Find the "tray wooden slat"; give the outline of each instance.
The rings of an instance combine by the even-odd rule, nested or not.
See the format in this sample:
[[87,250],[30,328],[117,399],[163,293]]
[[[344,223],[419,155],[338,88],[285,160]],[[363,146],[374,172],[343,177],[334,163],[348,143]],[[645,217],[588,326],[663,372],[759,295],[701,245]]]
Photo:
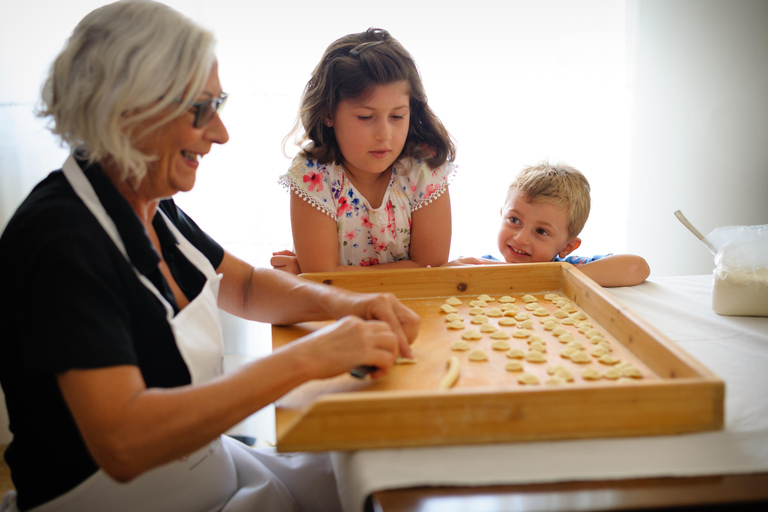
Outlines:
[[[413,348],[419,362],[414,365],[397,365],[387,377],[376,381],[355,379],[348,375],[303,384],[276,403],[277,442],[279,451],[302,451],[502,442],[549,439],[669,434],[722,428],[724,388],[722,381],[680,348],[605,293],[599,286],[568,264],[555,263],[530,265],[507,265],[429,269],[312,274],[303,277],[357,291],[391,291],[422,317],[422,327]],[[506,359],[503,352],[489,352],[489,363],[463,363],[461,377],[455,388],[440,391],[435,387],[445,372],[445,362],[451,353],[439,307],[449,295],[468,299],[484,293],[499,296],[553,292],[567,296],[609,335],[624,359],[630,360],[643,371],[644,379],[625,384],[613,382],[578,382],[564,386],[521,386],[502,366]],[[326,324],[314,322],[285,327],[273,327],[274,349]],[[535,369],[544,375],[546,364]]]

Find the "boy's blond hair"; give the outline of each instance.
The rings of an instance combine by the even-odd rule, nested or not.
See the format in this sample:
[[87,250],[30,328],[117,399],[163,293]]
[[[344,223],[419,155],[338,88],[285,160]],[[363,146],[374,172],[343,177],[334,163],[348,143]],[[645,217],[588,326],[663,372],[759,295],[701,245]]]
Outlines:
[[576,237],[581,232],[588,218],[590,209],[590,186],[586,178],[581,172],[574,168],[562,163],[552,164],[544,160],[537,165],[524,168],[510,186],[505,200],[505,204],[509,201],[510,195],[515,189],[529,202],[542,201],[550,203],[567,210],[568,216],[568,231],[570,237]]

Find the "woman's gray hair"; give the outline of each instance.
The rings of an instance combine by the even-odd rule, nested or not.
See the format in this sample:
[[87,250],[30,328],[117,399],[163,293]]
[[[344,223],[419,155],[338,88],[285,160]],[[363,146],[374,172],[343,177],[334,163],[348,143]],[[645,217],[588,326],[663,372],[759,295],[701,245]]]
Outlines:
[[[215,60],[213,34],[166,5],[148,0],[123,0],[96,9],[82,19],[51,66],[42,90],[42,103],[38,111],[39,117],[50,117],[49,129],[73,149],[81,149],[89,162],[113,161],[121,172],[120,180],[129,180],[136,187],[146,174],[148,162],[155,158],[134,148],[137,139],[186,112],[202,93]],[[138,125],[165,111],[169,113],[140,133],[135,133]]]

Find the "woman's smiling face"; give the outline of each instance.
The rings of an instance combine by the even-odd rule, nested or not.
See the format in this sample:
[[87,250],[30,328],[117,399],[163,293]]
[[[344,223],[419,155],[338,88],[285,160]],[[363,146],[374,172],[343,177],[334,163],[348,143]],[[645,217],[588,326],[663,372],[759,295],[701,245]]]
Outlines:
[[552,261],[557,254],[563,258],[580,245],[580,239],[568,235],[568,213],[566,209],[545,201],[530,202],[517,191],[511,191],[507,201],[502,210],[502,218],[498,238],[498,248],[507,263],[528,263]]
[[[210,151],[213,144],[225,144],[228,139],[228,133],[218,114],[214,114],[209,122],[199,128],[194,128],[195,108],[191,108],[188,112],[174,119],[170,122],[158,128],[137,143],[136,147],[146,154],[157,156],[156,160],[148,163],[148,172],[139,187],[139,191],[147,200],[168,197],[180,191],[188,191],[193,188],[201,158]],[[203,101],[220,95],[222,90],[218,74],[218,66],[216,62],[212,68],[202,94],[196,101]]]

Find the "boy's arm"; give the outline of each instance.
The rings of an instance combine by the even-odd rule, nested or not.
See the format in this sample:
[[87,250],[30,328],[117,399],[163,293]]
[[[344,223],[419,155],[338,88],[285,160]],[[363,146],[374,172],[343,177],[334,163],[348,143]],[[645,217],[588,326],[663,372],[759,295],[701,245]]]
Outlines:
[[645,281],[650,274],[650,268],[646,261],[640,256],[628,254],[622,254],[608,256],[592,262],[576,267],[587,276],[603,287],[611,287],[630,286],[639,284]]

